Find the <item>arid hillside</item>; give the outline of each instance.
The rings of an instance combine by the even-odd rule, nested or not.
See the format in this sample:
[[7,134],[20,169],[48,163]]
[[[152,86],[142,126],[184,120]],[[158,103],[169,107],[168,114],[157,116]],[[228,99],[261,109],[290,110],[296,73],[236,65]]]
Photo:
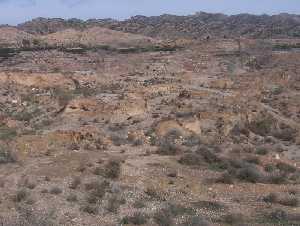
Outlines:
[[235,38],[241,37],[250,38],[300,38],[300,19],[299,15],[287,14],[271,15],[259,15],[241,14],[229,16],[222,14],[215,14],[200,12],[193,15],[186,16],[166,15],[148,17],[144,16],[136,16],[123,21],[119,21],[111,19],[95,19],[84,21],[76,19],[67,20],[59,19],[54,19],[38,18],[28,22],[18,25],[18,28],[32,34],[47,34],[52,33],[70,28],[79,29],[84,29],[88,27],[98,26],[133,33],[142,34],[147,36],[172,39],[177,38],[187,38],[200,39],[209,36],[216,38],[224,38],[222,37]]
[[[78,20],[44,19],[40,18],[16,27],[0,27],[0,226],[114,226],[118,225],[171,226],[300,226],[300,40],[296,33],[299,25],[299,15],[262,16],[241,15],[237,16],[214,15],[201,13],[193,16],[136,17],[122,22],[107,20],[91,20],[84,22]],[[200,22],[209,27],[210,38],[206,38],[208,30],[198,26]]]

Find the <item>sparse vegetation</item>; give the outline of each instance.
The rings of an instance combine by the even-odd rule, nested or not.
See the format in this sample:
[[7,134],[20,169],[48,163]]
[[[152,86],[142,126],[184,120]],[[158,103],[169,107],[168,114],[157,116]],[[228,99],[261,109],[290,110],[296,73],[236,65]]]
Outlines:
[[127,216],[122,219],[121,223],[125,225],[129,224],[138,225],[142,225],[146,223],[147,223],[148,219],[148,216],[146,214],[139,212],[134,213],[132,216]]
[[69,188],[74,189],[74,190],[78,188],[78,187],[81,183],[81,181],[80,177],[76,176],[78,177],[74,177],[71,182],[69,186]]
[[120,176],[121,170],[121,165],[120,161],[111,159],[112,160],[110,160],[105,164],[104,168],[103,173],[106,178],[116,179]]
[[29,197],[29,193],[25,188],[21,188],[23,189],[18,190],[14,198],[14,201],[17,202],[21,202],[25,200]]
[[16,162],[16,158],[14,154],[12,152],[8,147],[3,146],[1,147],[0,145],[0,164],[11,163]]
[[49,192],[51,193],[49,194],[57,195],[61,194],[63,192],[62,189],[56,186],[55,186],[51,188]]
[[300,51],[295,51],[299,41],[293,38],[297,34],[300,38],[300,21],[297,15],[259,16],[244,14],[232,16],[225,16],[200,12],[194,15],[184,16],[165,15],[154,17],[137,16],[124,21],[108,20],[45,19],[41,18],[16,26],[0,26],[0,208],[0,225],[13,226],[100,225],[152,225],[161,226],[250,225],[283,226],[298,225],[299,192],[300,176],[298,152],[300,141],[300,114],[299,110],[300,70],[299,63]]
[[158,210],[154,215],[154,221],[160,226],[172,226],[173,224],[173,216],[171,212],[167,209],[160,209],[162,210]]

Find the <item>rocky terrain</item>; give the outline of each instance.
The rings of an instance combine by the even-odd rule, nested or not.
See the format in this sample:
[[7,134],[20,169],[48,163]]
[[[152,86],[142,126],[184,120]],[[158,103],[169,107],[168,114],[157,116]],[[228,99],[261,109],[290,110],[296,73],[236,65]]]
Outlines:
[[[76,225],[81,226],[139,225],[154,226],[228,226],[232,225],[265,226],[300,226],[300,198],[300,61],[299,15],[261,16],[244,15],[230,16],[200,13],[192,16],[135,17],[121,22],[110,20],[91,20],[87,21],[54,19],[37,19],[15,27],[0,26],[0,224],[4,226]],[[199,26],[202,22],[206,28]]]
[[126,32],[142,34],[147,36],[170,39],[179,38],[185,38],[200,39],[209,36],[215,38],[237,38],[241,37],[250,38],[300,38],[300,16],[291,14],[267,15],[259,15],[241,14],[229,16],[222,14],[215,14],[200,12],[195,14],[187,16],[180,16],[165,14],[166,15],[148,17],[144,16],[135,16],[129,19],[123,21],[119,21],[111,19],[93,19],[85,21],[76,19],[65,20],[61,19],[56,19],[38,18],[28,22],[18,25],[18,28],[32,34],[48,34],[63,30],[67,28],[82,29],[89,27],[99,26]]

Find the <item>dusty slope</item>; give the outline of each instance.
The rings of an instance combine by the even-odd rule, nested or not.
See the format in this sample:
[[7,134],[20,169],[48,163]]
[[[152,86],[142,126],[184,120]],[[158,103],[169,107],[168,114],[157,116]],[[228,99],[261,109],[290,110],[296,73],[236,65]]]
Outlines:
[[44,36],[42,36],[42,40],[52,45],[54,44],[58,45],[62,44],[65,45],[69,45],[75,43],[82,44],[88,46],[107,45],[115,47],[137,46],[141,46],[150,45],[156,42],[154,39],[145,37],[141,35],[136,35],[112,30],[104,28],[97,27],[93,27],[83,30],[69,29]]
[[22,41],[25,39],[28,40],[32,40],[34,37],[34,35],[29,34],[16,28],[7,26],[5,27],[1,27],[0,30],[0,45],[10,46],[13,47],[17,47],[22,45]]
[[[157,51],[122,53],[100,50],[75,53],[56,49],[22,52],[0,61],[0,224],[11,226],[16,221],[22,225],[109,226],[113,225],[178,226],[202,225],[221,226],[241,225],[266,226],[299,226],[300,140],[300,97],[300,52],[293,49],[274,51],[268,45],[276,40],[241,40],[243,51],[239,52],[238,41],[229,39],[195,42],[175,51]],[[108,35],[101,29],[90,33],[91,37],[85,37],[84,32],[59,33],[57,40],[82,40],[77,34],[82,34],[86,42],[110,42],[111,33],[117,45],[121,45],[114,32],[109,31]],[[130,45],[134,39],[125,35],[120,38]],[[283,40],[289,45],[298,41]]]

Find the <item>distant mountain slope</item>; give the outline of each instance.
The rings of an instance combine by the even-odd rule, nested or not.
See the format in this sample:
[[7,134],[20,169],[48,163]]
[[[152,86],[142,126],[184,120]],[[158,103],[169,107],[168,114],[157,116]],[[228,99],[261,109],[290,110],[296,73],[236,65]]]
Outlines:
[[14,27],[7,26],[4,26],[0,27],[0,45],[3,45],[12,47],[16,47],[22,45],[23,40],[32,40],[34,39],[34,35],[29,34]]
[[64,45],[81,44],[87,46],[107,45],[113,47],[122,47],[139,46],[143,46],[153,44],[157,42],[153,38],[147,37],[140,35],[127,33],[119,31],[116,31],[109,29],[101,27],[93,27],[83,30],[78,30],[71,28],[61,31],[43,36],[40,38],[45,42],[51,45]]
[[230,16],[222,14],[213,14],[201,12],[193,15],[186,16],[166,15],[148,17],[142,16],[136,16],[124,21],[118,21],[110,19],[96,19],[84,21],[76,19],[67,20],[59,19],[50,19],[40,18],[18,25],[19,28],[29,33],[36,34],[48,34],[70,28],[79,29],[84,29],[93,26],[98,26],[105,27],[116,30],[156,37],[172,39],[181,38],[202,38],[208,36],[220,38],[225,36],[228,37],[237,37],[239,36],[255,38],[291,38],[300,37],[300,16],[291,14],[267,15],[258,15],[242,14]]

